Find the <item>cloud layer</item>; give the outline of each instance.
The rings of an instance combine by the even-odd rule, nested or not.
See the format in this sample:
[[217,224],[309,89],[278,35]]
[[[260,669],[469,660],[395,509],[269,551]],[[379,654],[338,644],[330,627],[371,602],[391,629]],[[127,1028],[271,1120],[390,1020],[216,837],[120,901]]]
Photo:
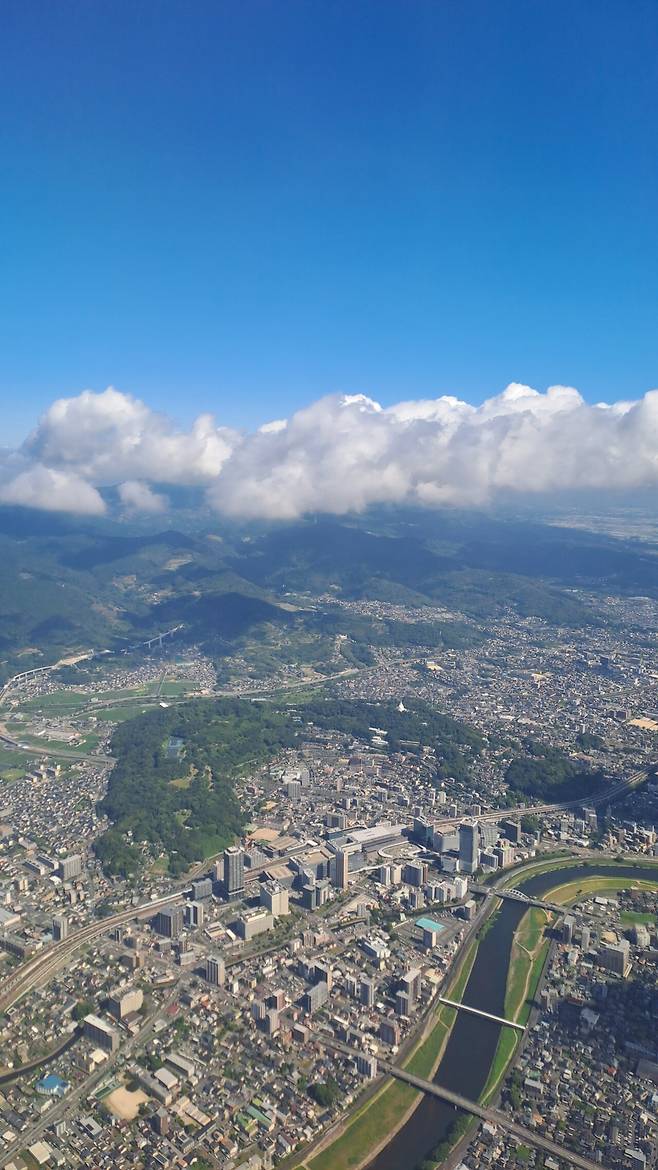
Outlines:
[[100,514],[107,509],[99,488],[116,485],[125,511],[162,512],[168,501],[150,485],[195,485],[204,487],[211,506],[234,517],[288,519],[315,512],[348,513],[379,503],[451,504],[478,505],[503,492],[534,493],[583,489],[625,490],[658,486],[658,390],[651,390],[638,401],[588,405],[574,388],[553,385],[543,394],[515,383],[477,407],[453,397],[402,402],[386,409],[365,395],[324,397],[287,418],[266,423],[256,432],[240,433],[220,425],[205,413],[186,432],[132,396],[110,388],[55,401],[19,451],[0,454],[0,501],[81,514]]

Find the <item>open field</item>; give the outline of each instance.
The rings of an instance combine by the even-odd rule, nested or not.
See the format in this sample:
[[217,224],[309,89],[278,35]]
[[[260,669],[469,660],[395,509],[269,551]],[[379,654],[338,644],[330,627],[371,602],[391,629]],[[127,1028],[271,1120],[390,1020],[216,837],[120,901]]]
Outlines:
[[[550,942],[542,936],[553,916],[538,907],[532,907],[521,920],[513,941],[506,991],[504,1013],[507,1018],[525,1024],[530,1013],[531,1004],[546,958]],[[520,1039],[520,1034],[511,1029],[503,1028],[500,1033],[497,1049],[481,1099],[485,1103],[494,1096],[505,1074],[510,1061],[513,1057]]]
[[656,923],[656,914],[648,912],[622,911],[620,915],[621,922],[626,925],[636,925],[634,924],[650,925]]
[[138,1115],[140,1104],[148,1102],[148,1097],[142,1090],[130,1091],[124,1087],[119,1087],[104,1098],[103,1102],[113,1115],[123,1120],[133,1121]]
[[593,877],[589,879],[581,879],[560,885],[554,888],[545,896],[552,901],[563,905],[567,905],[597,893],[603,894],[635,889],[655,889],[658,884],[658,872],[654,878],[646,877],[631,880],[624,878]]
[[93,713],[99,721],[116,723],[126,721],[144,713],[149,707],[142,702],[136,701],[134,703],[130,703],[114,706],[110,706],[99,709],[95,709]]

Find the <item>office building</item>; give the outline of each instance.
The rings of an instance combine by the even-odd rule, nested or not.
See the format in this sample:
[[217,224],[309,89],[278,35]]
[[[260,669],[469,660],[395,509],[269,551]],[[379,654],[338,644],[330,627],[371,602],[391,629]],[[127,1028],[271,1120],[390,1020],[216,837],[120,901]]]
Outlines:
[[245,888],[244,863],[244,851],[239,846],[233,846],[224,851],[223,862],[223,886],[225,895],[229,901],[238,900],[244,896]]
[[318,982],[307,990],[302,997],[302,1007],[305,1012],[312,1014],[326,1004],[329,998],[329,990],[326,982]]
[[612,973],[624,978],[628,975],[631,966],[630,953],[630,944],[628,940],[623,940],[619,943],[606,945],[599,950],[599,964]]
[[84,1018],[83,1025],[83,1033],[88,1038],[98,1047],[104,1050],[113,1053],[119,1048],[119,1035],[115,1028],[107,1024],[101,1019],[93,1014],[89,1014]]
[[205,914],[204,905],[198,901],[189,901],[184,908],[184,917],[185,925],[193,929],[199,929],[203,927]]
[[574,917],[570,915],[565,915],[562,925],[562,941],[567,944],[571,944],[573,940],[575,921]]
[[478,868],[479,852],[479,831],[477,822],[463,821],[459,828],[459,854],[460,872],[467,874],[474,874]]
[[369,977],[362,977],[360,985],[360,1003],[369,1008],[373,1007],[375,998],[375,981]]
[[209,956],[206,961],[205,973],[205,977],[208,982],[214,986],[223,986],[225,981],[225,964],[223,959],[219,956]]
[[289,905],[289,894],[288,890],[276,882],[272,881],[262,885],[260,891],[260,902],[275,918],[283,916],[287,916],[290,912]]
[[248,912],[242,916],[237,922],[236,927],[238,935],[246,941],[249,941],[261,933],[265,932],[273,928],[274,924],[274,916],[264,908],[261,909]]
[[65,940],[68,934],[68,921],[66,917],[60,915],[53,917],[52,926],[53,941],[58,942]]
[[482,846],[485,850],[492,850],[496,845],[500,835],[500,831],[497,824],[489,822],[482,822],[479,827],[480,835]]
[[153,922],[153,929],[159,934],[167,938],[177,938],[181,933],[183,929],[183,908],[180,906],[173,907],[164,909],[158,912]]
[[213,890],[213,881],[209,878],[204,878],[192,882],[192,896],[195,901],[200,901],[211,897]]
[[135,1013],[139,1011],[143,1004],[143,991],[139,988],[128,988],[130,989],[120,990],[111,995],[108,999],[107,1004],[107,1011],[116,1019],[121,1020],[127,1016]]
[[81,875],[82,871],[82,859],[80,855],[73,854],[68,856],[60,861],[59,866],[59,875],[63,881],[69,881]]

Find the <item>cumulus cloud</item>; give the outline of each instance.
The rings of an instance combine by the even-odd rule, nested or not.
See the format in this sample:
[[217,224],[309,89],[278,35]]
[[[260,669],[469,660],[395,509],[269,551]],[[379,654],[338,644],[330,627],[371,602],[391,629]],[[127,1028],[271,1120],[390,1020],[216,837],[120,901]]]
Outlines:
[[61,471],[36,463],[33,467],[21,472],[0,488],[0,501],[49,511],[66,512],[84,515],[102,515],[106,510],[106,506],[101,495],[93,485],[72,471]]
[[535,493],[584,488],[629,489],[658,484],[658,391],[650,391],[640,401],[609,406],[588,406],[576,389],[556,385],[543,394],[527,386],[512,384],[477,408],[454,397],[404,402],[386,409],[364,396],[325,398],[294,414],[283,428],[250,436],[238,446],[208,493],[215,506],[231,515],[291,518],[307,512],[343,513],[383,502],[480,505],[501,491]]
[[132,480],[121,483],[118,487],[119,498],[128,512],[159,513],[165,511],[168,502],[164,496],[153,491],[149,485],[141,481]]
[[25,445],[25,453],[49,466],[74,466],[82,475],[97,483],[110,484],[133,479],[175,484],[205,483],[218,475],[237,438],[234,432],[216,425],[211,415],[203,414],[197,418],[188,432],[177,429],[165,415],[153,411],[138,399],[110,387],[101,393],[85,391],[76,397],[58,399],[52,404]]
[[428,506],[482,504],[501,492],[538,493],[579,489],[630,490],[658,485],[658,390],[650,391],[637,401],[589,405],[573,387],[552,386],[545,393],[515,382],[477,407],[452,396],[404,401],[386,408],[364,394],[325,397],[285,418],[267,422],[251,433],[238,433],[217,423],[211,415],[202,415],[185,431],[135,398],[111,388],[101,393],[88,392],[54,402],[20,451],[4,459],[0,499],[30,506],[98,514],[105,508],[98,487],[116,484],[124,507],[131,511],[159,511],[167,502],[152,490],[151,484],[205,485],[209,502],[219,511],[236,517],[290,519],[312,512],[348,513],[379,503],[421,503]]

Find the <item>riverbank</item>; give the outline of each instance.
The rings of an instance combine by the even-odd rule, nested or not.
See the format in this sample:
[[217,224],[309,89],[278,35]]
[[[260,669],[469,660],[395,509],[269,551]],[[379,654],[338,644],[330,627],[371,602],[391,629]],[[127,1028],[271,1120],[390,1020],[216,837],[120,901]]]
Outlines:
[[[311,1156],[306,1154],[303,1165],[311,1170],[359,1170],[368,1165],[405,1125],[423,1098],[423,1094],[398,1081],[388,1079],[379,1091],[347,1122],[339,1135],[333,1135]],[[435,1074],[457,1015],[457,1010],[439,1004],[433,1010],[411,1054],[404,1062],[404,1067],[414,1074],[430,1080]],[[448,990],[449,997],[457,1000],[461,998],[475,961],[479,941],[476,937],[469,946]]]
[[[411,1170],[423,1161],[443,1166],[449,1150],[463,1150],[469,1139],[453,1129],[456,1116],[453,1108],[398,1082],[387,1082],[339,1129],[329,1133],[321,1147],[300,1155],[294,1166],[315,1170]],[[480,929],[469,964],[460,966],[460,988],[451,989],[451,995],[474,1007],[524,1023],[529,1018],[552,940],[544,937],[550,914],[541,908],[492,898],[498,905]],[[490,1024],[480,1018],[450,1011],[451,1021],[438,1009],[431,1017],[405,1066],[429,1079],[440,1079],[441,1084],[472,1099],[493,1103],[519,1048],[519,1034],[511,1029]],[[597,884],[617,889],[658,887],[658,866],[652,859],[611,861],[589,856],[581,858],[560,856],[540,858],[504,878],[504,885],[522,886],[531,896],[558,901],[550,893],[560,889],[565,903],[589,895]],[[464,1119],[469,1130],[478,1124]],[[441,1150],[440,1163],[432,1154]]]

